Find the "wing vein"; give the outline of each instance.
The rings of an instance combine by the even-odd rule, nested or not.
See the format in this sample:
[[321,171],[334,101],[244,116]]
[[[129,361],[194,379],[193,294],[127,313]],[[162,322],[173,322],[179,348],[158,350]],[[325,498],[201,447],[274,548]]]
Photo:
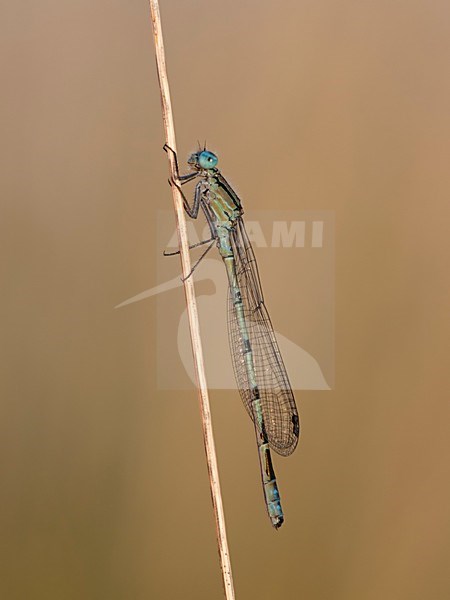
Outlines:
[[[256,378],[260,395],[266,432],[270,446],[273,450],[282,455],[290,455],[294,450],[298,441],[300,430],[300,423],[294,397],[263,296],[256,259],[242,219],[239,217],[230,233],[231,243],[235,260],[236,275],[244,307],[244,314],[252,352]],[[244,355],[245,350],[231,293],[229,290],[228,309],[228,332],[233,365],[237,383],[244,406],[253,420],[253,414],[251,403],[252,397]]]

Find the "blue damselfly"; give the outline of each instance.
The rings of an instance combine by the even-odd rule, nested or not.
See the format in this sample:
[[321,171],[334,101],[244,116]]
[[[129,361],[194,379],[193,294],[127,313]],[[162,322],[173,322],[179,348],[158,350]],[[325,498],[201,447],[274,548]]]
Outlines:
[[[239,198],[217,167],[218,157],[205,147],[192,154],[187,162],[193,171],[185,175],[179,175],[177,161],[177,175],[170,183],[180,188],[186,212],[191,218],[196,219],[201,208],[209,225],[211,238],[195,245],[208,244],[192,271],[215,243],[225,264],[229,285],[228,312],[228,329],[232,360],[238,388],[245,407],[254,422],[265,501],[273,527],[279,528],[284,520],[277,483],[273,467],[270,449],[284,456],[290,455],[296,447],[300,432],[300,422],[293,394],[264,300],[255,256],[244,225],[242,204]],[[184,184],[197,180],[193,202],[191,206],[181,188]],[[166,150],[174,152],[166,146]]]

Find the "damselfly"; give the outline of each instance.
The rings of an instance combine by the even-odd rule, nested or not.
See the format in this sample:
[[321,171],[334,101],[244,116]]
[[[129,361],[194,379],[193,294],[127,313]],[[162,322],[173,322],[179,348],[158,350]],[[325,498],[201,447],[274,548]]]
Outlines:
[[[279,528],[284,520],[277,483],[272,462],[270,448],[282,456],[290,455],[296,447],[300,431],[300,422],[293,394],[268,313],[265,305],[255,256],[242,219],[243,209],[239,198],[217,167],[218,159],[216,155],[204,148],[192,154],[187,162],[193,171],[185,175],[179,175],[177,162],[177,177],[170,182],[180,189],[187,214],[195,220],[201,208],[209,225],[211,238],[194,246],[209,243],[193,270],[215,243],[225,264],[229,285],[228,312],[228,332],[233,365],[238,388],[245,407],[254,422],[265,502],[273,527]],[[188,201],[180,186],[197,179],[192,206]],[[174,152],[166,146],[166,150]]]

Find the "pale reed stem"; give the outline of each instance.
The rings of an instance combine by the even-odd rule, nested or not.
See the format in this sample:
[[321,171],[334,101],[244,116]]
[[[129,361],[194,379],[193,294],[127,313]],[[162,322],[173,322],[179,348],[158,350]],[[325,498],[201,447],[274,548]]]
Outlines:
[[[211,416],[200,333],[194,286],[192,276],[187,277],[191,272],[191,267],[185,218],[182,198],[179,189],[172,184],[172,190],[178,235],[184,285],[191,337],[192,346],[202,420],[203,432],[212,499],[215,517],[217,538],[226,600],[231,600],[235,598],[230,557],[227,540],[224,514],[212,426]],[[162,113],[167,145],[176,152],[176,142],[173,117],[167,73],[158,0],[149,0],[152,18],[157,67],[161,96]],[[177,175],[175,159],[173,153],[169,151],[168,156],[172,179]]]

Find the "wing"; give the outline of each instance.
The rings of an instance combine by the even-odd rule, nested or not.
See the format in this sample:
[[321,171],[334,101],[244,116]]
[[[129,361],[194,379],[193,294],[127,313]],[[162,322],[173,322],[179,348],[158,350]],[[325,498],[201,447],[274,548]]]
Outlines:
[[[243,302],[245,319],[253,357],[256,378],[261,400],[265,427],[270,447],[279,454],[287,456],[293,452],[297,444],[300,431],[300,421],[293,394],[268,313],[265,306],[255,257],[243,221],[239,218],[231,233],[231,241],[236,263],[236,274]],[[245,349],[236,312],[230,290],[228,301],[228,329],[233,365],[237,383],[245,407],[250,416],[254,419],[251,405],[252,397],[245,360]]]

